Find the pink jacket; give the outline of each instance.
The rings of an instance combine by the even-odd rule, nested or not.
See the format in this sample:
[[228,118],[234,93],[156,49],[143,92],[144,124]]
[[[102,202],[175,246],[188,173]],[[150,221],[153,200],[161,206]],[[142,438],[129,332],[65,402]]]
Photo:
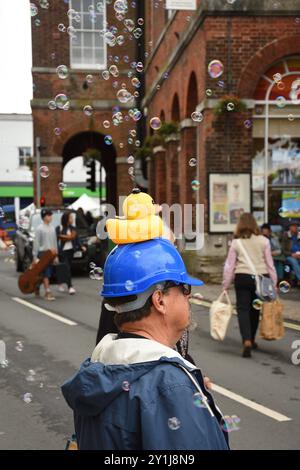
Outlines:
[[[237,253],[234,247],[235,246],[231,246],[229,250],[227,258],[225,262],[223,274],[223,287],[226,291],[228,289],[234,278],[237,258]],[[270,244],[266,238],[266,242],[264,252],[264,256],[267,269],[270,276],[274,284],[277,285],[278,280],[276,271],[274,266],[273,257],[272,259]]]

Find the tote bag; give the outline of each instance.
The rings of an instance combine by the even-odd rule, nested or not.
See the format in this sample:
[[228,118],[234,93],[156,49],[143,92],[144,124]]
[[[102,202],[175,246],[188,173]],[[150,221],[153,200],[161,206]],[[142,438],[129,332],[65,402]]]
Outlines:
[[[233,307],[231,303],[230,299],[226,291],[223,291],[217,300],[212,303],[210,309],[210,333],[213,339],[223,341],[224,340],[229,323],[231,317],[233,312]],[[224,296],[226,301],[225,303],[223,300]]]
[[260,324],[260,335],[263,339],[268,340],[276,340],[281,339],[284,335],[283,304],[278,300],[271,302],[264,302],[262,310],[262,318]]

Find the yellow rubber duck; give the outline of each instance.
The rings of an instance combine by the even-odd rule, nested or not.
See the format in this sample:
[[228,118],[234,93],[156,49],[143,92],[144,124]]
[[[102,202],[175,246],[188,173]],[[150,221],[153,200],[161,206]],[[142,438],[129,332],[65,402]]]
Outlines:
[[125,199],[123,206],[124,218],[109,219],[106,223],[106,226],[109,237],[115,244],[124,244],[140,242],[163,236],[163,220],[156,214],[157,208],[151,196],[137,188],[135,188],[129,196]]

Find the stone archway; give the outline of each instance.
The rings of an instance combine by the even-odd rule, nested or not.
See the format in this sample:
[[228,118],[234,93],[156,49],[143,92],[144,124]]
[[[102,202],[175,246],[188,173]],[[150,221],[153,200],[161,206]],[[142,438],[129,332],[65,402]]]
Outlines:
[[105,135],[94,131],[83,131],[85,132],[80,132],[70,137],[65,143],[62,149],[63,165],[64,166],[75,157],[84,155],[87,151],[93,154],[93,150],[99,151],[101,164],[104,168],[106,173],[106,202],[112,204],[116,207],[117,198],[116,191],[116,186],[117,182],[116,177],[116,151],[114,145],[107,145],[104,140]]

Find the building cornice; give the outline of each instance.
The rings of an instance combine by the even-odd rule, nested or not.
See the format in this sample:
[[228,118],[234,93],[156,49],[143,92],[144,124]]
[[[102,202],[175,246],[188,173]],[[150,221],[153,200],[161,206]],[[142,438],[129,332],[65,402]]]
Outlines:
[[[111,108],[117,105],[121,109],[129,109],[133,106],[137,106],[135,103],[131,104],[127,103],[123,104],[120,103],[115,100],[91,100],[86,98],[84,99],[70,100],[70,109],[75,110],[81,110],[82,112],[83,107],[87,104],[91,105],[95,111],[100,110],[111,110]],[[48,102],[54,98],[47,99],[31,99],[31,109],[43,109],[48,108]]]

